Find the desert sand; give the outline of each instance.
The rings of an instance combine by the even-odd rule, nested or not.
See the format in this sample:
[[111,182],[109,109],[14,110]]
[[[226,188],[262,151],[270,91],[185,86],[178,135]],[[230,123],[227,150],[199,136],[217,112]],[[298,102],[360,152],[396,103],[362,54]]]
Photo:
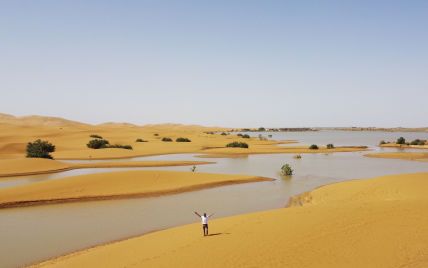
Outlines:
[[385,144],[381,144],[380,147],[389,148],[401,148],[418,149],[428,149],[428,145],[411,145],[403,144],[391,143],[387,143]]
[[365,156],[370,157],[378,158],[395,159],[419,161],[427,162],[428,160],[428,152],[426,153],[420,152],[390,152],[386,153],[373,153],[365,154]]
[[[56,150],[52,155],[56,160],[77,159],[112,159],[165,154],[186,153],[214,154],[227,156],[236,155],[243,155],[265,153],[315,153],[365,151],[366,147],[340,147],[332,149],[327,149],[320,144],[320,150],[309,150],[307,146],[291,146],[286,147],[278,145],[296,143],[296,141],[286,141],[260,140],[256,138],[247,139],[239,137],[235,134],[225,135],[207,133],[215,131],[228,131],[224,128],[195,126],[188,126],[172,124],[138,126],[124,123],[109,123],[98,125],[90,125],[58,118],[34,116],[24,117],[15,117],[8,115],[0,115],[0,159],[24,158],[27,143],[38,139],[47,140],[56,146]],[[93,134],[99,135],[108,140],[112,144],[132,145],[133,150],[118,149],[114,148],[96,150],[87,148],[87,144]],[[234,141],[245,142],[249,144],[249,149],[235,148],[226,148],[226,144]],[[191,142],[175,142],[176,137],[190,138]],[[174,142],[166,142],[160,141],[164,137],[170,137]],[[139,138],[146,140],[148,142],[135,142]]]
[[214,162],[194,161],[131,161],[109,162],[78,163],[67,163],[54,160],[35,158],[22,158],[17,159],[10,159],[0,160],[0,177],[8,177],[29,175],[53,173],[76,169],[91,168],[115,168],[138,167],[154,167],[177,166],[184,166],[195,165],[210,164]]
[[370,179],[349,181],[325,186],[290,200],[292,207],[214,220],[210,224],[210,232],[213,236],[203,237],[199,223],[184,226],[148,234],[143,236],[86,250],[41,263],[35,267],[224,267],[428,267],[428,196],[426,192],[428,185],[428,173],[387,176]]
[[75,176],[57,180],[51,180],[10,188],[0,189],[0,208],[5,208],[58,203],[96,200],[126,198],[154,196],[166,194],[170,194],[201,189],[225,185],[261,181],[269,181],[270,179],[246,175],[230,175],[187,172],[169,171],[129,171],[102,173]]

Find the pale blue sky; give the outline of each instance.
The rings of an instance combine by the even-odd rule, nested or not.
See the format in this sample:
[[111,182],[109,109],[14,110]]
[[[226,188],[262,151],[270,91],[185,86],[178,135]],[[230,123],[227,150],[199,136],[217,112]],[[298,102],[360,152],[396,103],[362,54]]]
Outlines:
[[59,116],[91,123],[110,121],[124,121],[140,124],[168,122],[238,127],[356,126],[428,126],[428,1],[361,0],[313,1],[92,1],[39,1],[0,0],[0,112],[22,115],[35,114]]

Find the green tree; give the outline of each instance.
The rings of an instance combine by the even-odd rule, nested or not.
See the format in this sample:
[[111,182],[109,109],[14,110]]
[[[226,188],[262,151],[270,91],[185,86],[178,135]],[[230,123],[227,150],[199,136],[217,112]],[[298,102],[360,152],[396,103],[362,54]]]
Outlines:
[[327,149],[333,149],[334,147],[334,145],[332,144],[327,144],[326,148],[327,146]]
[[37,139],[36,141],[28,143],[26,149],[27,154],[26,157],[31,158],[42,158],[53,159],[53,157],[49,154],[55,151],[55,146],[47,141],[42,141],[41,139]]
[[400,137],[398,138],[396,143],[402,145],[400,144],[405,144],[406,142],[404,137]]

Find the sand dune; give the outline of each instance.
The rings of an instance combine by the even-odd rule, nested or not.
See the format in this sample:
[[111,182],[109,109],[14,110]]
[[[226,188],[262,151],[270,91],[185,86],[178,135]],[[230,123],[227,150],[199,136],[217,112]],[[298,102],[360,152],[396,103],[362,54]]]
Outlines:
[[[310,150],[305,146],[282,147],[281,144],[296,142],[294,141],[261,141],[257,138],[244,139],[233,134],[225,136],[218,134],[206,134],[207,131],[221,130],[221,128],[212,128],[193,125],[189,126],[174,124],[148,125],[142,127],[124,123],[110,123],[97,126],[78,123],[64,119],[45,117],[31,117],[19,118],[8,116],[2,116],[7,119],[0,119],[0,159],[25,158],[25,148],[28,142],[38,139],[48,140],[56,146],[56,152],[52,155],[57,159],[104,159],[127,158],[139,156],[180,153],[194,153],[222,155],[268,153],[325,153],[359,151],[365,150],[365,148],[347,147],[336,148],[327,150],[321,146],[319,150]],[[95,150],[87,148],[87,144],[92,134],[100,135],[114,144],[132,145],[133,150],[117,149],[109,149]],[[229,143],[234,141],[247,142],[250,148],[246,149],[224,147]],[[174,140],[179,137],[185,137],[192,140],[188,143],[166,142],[160,141],[164,137],[168,137]],[[149,141],[139,143],[135,140],[139,138]]]
[[196,161],[131,161],[109,162],[76,163],[69,163],[53,160],[33,158],[24,158],[22,159],[18,159],[0,160],[0,177],[8,177],[28,175],[52,173],[60,172],[68,170],[88,168],[118,168],[141,167],[154,167],[177,166],[183,166],[196,165],[209,164],[214,162]]
[[214,236],[202,237],[199,223],[149,234],[136,238],[90,249],[72,254],[37,265],[37,267],[194,267],[202,266],[207,267],[428,267],[428,196],[426,192],[428,185],[428,173],[388,176],[371,179],[350,181],[326,186],[303,195],[303,206],[299,206],[215,220],[211,222],[210,231]]
[[0,208],[17,207],[24,206],[81,201],[153,196],[189,191],[218,186],[232,184],[262,181],[267,181],[271,179],[245,175],[233,175],[167,171],[139,171],[130,171],[102,173],[70,177],[59,180],[46,181],[10,188],[0,189]]
[[428,161],[428,152],[426,153],[420,152],[389,152],[387,153],[373,153],[365,154],[365,156],[370,157],[378,158],[397,159],[420,161],[424,162]]

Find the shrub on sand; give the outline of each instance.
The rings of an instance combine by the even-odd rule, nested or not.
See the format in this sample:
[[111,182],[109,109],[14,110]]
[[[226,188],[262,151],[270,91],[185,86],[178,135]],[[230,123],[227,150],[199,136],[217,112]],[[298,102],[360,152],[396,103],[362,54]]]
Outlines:
[[235,142],[237,141],[230,143],[225,146],[228,147],[243,148],[249,148],[248,144],[243,142]]
[[29,158],[40,158],[53,159],[53,157],[49,154],[55,151],[55,146],[47,141],[43,141],[39,139],[36,140],[36,141],[28,143],[26,149],[27,154],[26,157]]
[[107,148],[108,144],[109,146],[109,141],[108,141],[104,139],[100,139],[96,138],[98,139],[93,139],[88,142],[87,146],[88,148],[97,149]]
[[314,150],[318,150],[319,149],[317,145],[316,144],[312,144],[309,148],[309,149]]
[[180,137],[176,139],[176,142],[191,142],[191,140],[187,138]]
[[162,140],[164,142],[172,142],[172,139],[168,137],[163,137]]

